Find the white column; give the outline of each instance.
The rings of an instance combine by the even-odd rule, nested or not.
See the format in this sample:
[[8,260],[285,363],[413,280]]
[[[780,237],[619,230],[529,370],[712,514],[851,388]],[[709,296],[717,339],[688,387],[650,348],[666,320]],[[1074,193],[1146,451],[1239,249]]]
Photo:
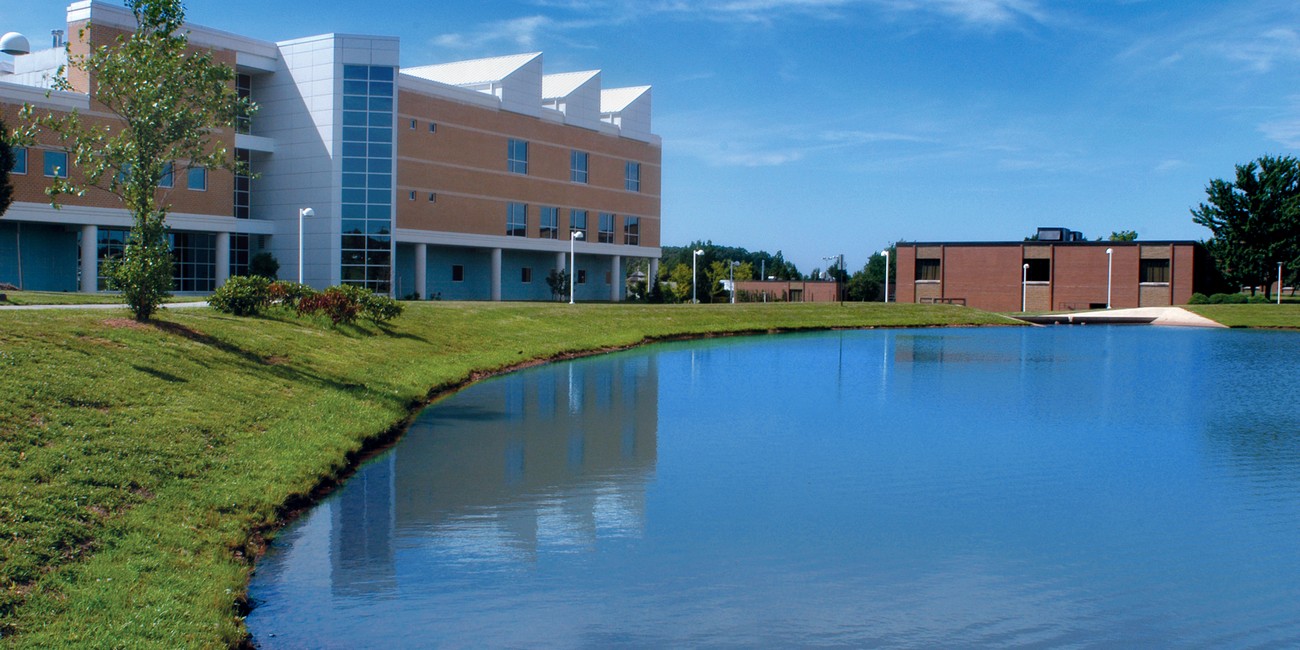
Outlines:
[[81,244],[81,280],[80,291],[91,293],[98,291],[98,246],[97,242],[98,230],[97,225],[83,225],[81,232],[82,237]]
[[498,248],[494,248],[491,252],[491,295],[490,297],[492,301],[501,301],[502,257],[502,249]]
[[560,252],[556,253],[555,270],[558,272],[566,270],[568,260],[566,252]]
[[659,258],[649,258],[649,275],[647,278],[647,290],[648,292],[656,280],[659,273]]
[[215,255],[215,283],[218,288],[227,282],[229,278],[231,255],[230,242],[231,244],[231,236],[229,232],[216,232]]
[[427,300],[427,244],[421,243],[415,244],[415,291],[418,300]]
[[620,301],[622,294],[621,286],[623,282],[621,270],[621,256],[615,255],[611,257],[611,277],[610,300],[614,302]]

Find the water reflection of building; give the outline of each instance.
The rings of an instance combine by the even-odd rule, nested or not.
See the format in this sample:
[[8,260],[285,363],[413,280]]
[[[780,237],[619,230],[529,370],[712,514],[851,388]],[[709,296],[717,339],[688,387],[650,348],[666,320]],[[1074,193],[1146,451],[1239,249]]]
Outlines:
[[658,373],[654,356],[637,354],[585,360],[543,367],[480,384],[424,411],[390,455],[364,467],[342,490],[332,523],[332,582],[336,591],[383,589],[394,573],[394,546],[397,538],[416,538],[415,545],[432,544],[447,552],[478,559],[530,558],[543,548],[591,546],[601,537],[639,535],[645,522],[645,488],[654,471],[657,454]]

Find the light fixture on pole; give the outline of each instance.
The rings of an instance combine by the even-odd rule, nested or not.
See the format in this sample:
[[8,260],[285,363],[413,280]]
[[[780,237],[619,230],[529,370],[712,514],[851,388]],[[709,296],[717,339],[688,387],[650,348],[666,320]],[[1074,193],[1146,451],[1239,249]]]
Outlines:
[[729,271],[731,295],[730,300],[731,304],[735,304],[735,291],[734,268],[741,263],[737,261],[730,261],[729,266]]
[[890,267],[889,263],[890,259],[890,252],[887,248],[883,253],[885,259],[884,288],[884,301],[886,305],[889,301],[889,275]]
[[1024,263],[1022,267],[1022,307],[1021,312],[1024,313],[1027,309],[1027,273],[1030,266],[1028,263]]
[[298,283],[303,284],[303,259],[304,255],[303,248],[303,224],[305,218],[310,218],[315,216],[314,210],[308,207],[299,209],[298,214]]
[[27,38],[20,33],[16,32],[7,32],[0,39],[0,52],[14,56],[27,55],[30,51],[30,44]]
[[1113,248],[1107,248],[1105,252],[1106,252],[1108,260],[1107,298],[1106,305],[1106,309],[1111,309],[1112,305],[1112,290],[1113,268]]
[[705,253],[702,249],[693,250],[692,267],[692,304],[698,304],[697,293],[697,263],[698,257]]
[[577,275],[576,262],[576,240],[584,238],[584,233],[580,230],[572,230],[571,235],[570,286],[570,304],[575,304],[576,280]]

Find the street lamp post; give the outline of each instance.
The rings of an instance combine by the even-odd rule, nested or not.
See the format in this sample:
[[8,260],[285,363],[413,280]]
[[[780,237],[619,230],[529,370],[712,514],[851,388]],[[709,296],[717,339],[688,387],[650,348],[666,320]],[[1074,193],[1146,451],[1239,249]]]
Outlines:
[[570,304],[575,304],[576,280],[577,275],[576,262],[576,240],[584,238],[583,230],[573,230],[571,233],[571,249],[570,272]]
[[884,301],[886,305],[889,301],[889,268],[890,253],[887,248],[883,253],[885,259],[884,280]]
[[303,284],[303,260],[304,254],[303,237],[303,224],[305,218],[310,218],[315,216],[314,210],[309,207],[305,208],[300,208],[298,212],[298,283]]
[[730,261],[729,266],[729,272],[731,293],[730,300],[731,304],[735,304],[735,298],[736,290],[735,292],[734,269],[741,263],[737,261]]
[[1028,263],[1024,263],[1022,267],[1022,308],[1021,312],[1023,313],[1027,311],[1027,272],[1030,266]]
[[693,250],[692,267],[692,304],[698,304],[697,295],[697,263],[698,257],[705,252],[701,249]]
[[1113,261],[1113,248],[1107,248],[1105,252],[1106,252],[1108,259],[1107,299],[1106,303],[1108,311],[1112,306],[1112,297]]
[[1283,263],[1279,261],[1278,265],[1277,294],[1277,304],[1280,305],[1281,303],[1281,299],[1283,284],[1282,274],[1283,270]]

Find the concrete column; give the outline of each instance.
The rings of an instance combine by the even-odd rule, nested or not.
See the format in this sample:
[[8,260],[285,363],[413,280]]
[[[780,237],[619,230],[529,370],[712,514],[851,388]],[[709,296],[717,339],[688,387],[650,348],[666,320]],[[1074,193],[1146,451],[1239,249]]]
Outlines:
[[659,273],[659,258],[649,258],[649,275],[647,278],[647,291],[651,288]]
[[490,299],[493,301],[501,301],[502,259],[502,249],[498,248],[491,249],[491,294]]
[[231,251],[230,246],[231,240],[231,236],[229,232],[216,232],[215,255],[215,283],[218,288],[227,282],[229,278],[230,273]]
[[620,301],[622,297],[622,290],[621,285],[625,283],[622,277],[621,262],[621,256],[616,255],[611,257],[611,277],[610,300],[614,302]]
[[98,291],[98,227],[94,225],[83,225],[81,231],[82,238],[81,243],[81,280],[80,291],[90,293]]
[[558,272],[563,271],[566,269],[568,261],[568,254],[565,252],[558,252],[556,256],[555,270]]
[[418,300],[428,300],[427,287],[427,244],[420,243],[415,245],[415,292],[418,296]]

